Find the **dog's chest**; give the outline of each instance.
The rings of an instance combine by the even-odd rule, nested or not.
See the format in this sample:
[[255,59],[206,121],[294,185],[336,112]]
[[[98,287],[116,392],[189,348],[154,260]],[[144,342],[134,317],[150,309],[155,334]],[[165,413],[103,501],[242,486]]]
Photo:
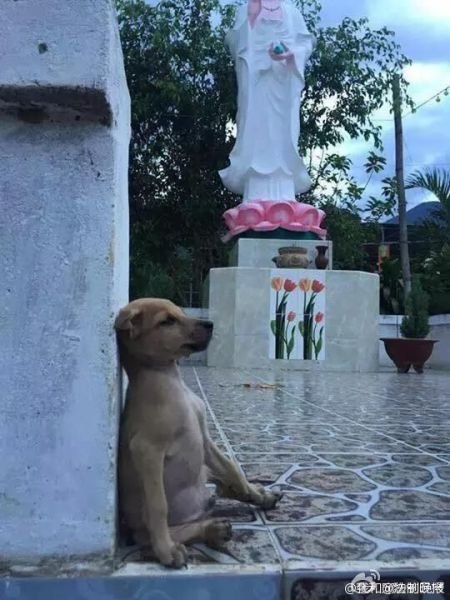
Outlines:
[[167,481],[176,482],[180,485],[189,484],[199,478],[204,464],[204,453],[203,406],[200,400],[187,387],[185,393],[178,404],[178,420],[175,437],[167,453],[165,469]]

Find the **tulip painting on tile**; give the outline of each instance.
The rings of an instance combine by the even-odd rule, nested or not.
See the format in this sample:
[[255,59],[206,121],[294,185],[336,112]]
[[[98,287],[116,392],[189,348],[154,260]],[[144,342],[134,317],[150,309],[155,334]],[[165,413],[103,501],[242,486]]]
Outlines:
[[271,302],[270,307],[270,342],[269,357],[277,359],[320,360],[325,359],[325,337],[326,315],[325,303],[326,293],[326,273],[314,271],[314,277],[311,277],[311,271],[306,270],[276,269],[271,272],[270,287]]

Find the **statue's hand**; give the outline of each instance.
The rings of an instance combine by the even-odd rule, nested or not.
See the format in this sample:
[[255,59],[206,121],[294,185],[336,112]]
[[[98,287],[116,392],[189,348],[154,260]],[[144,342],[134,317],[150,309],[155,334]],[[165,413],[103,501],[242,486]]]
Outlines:
[[272,43],[269,49],[269,54],[272,60],[277,61],[285,61],[292,58],[293,54],[288,47],[284,44],[283,44],[285,51],[286,52],[280,53],[276,53],[274,50],[274,46]]

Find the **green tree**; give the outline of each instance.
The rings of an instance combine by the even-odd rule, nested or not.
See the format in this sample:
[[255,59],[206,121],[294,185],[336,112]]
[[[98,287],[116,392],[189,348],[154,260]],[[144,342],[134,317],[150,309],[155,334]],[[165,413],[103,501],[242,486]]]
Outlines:
[[360,270],[366,270],[368,266],[368,260],[365,243],[374,243],[378,240],[379,234],[379,226],[375,223],[363,223],[360,214],[354,205],[350,204],[346,206],[337,206],[331,199],[319,205],[327,214],[325,225],[329,235],[333,242],[333,269]]
[[424,189],[434,194],[439,202],[441,203],[443,210],[447,211],[450,216],[450,171],[434,168],[423,171],[415,171],[408,179],[406,183],[406,189],[420,188]]
[[[189,280],[198,291],[210,267],[226,264],[227,247],[220,241],[222,213],[240,200],[223,188],[217,170],[226,166],[233,140],[231,125],[235,116],[236,86],[232,62],[224,42],[225,33],[232,23],[235,7],[216,0],[162,0],[154,7],[141,0],[117,0],[119,22],[127,76],[132,100],[132,139],[130,157],[131,260],[132,297],[156,292],[158,281],[164,281],[164,294],[170,287],[172,299],[183,302],[182,294]],[[317,39],[317,46],[306,72],[306,84],[303,101],[301,149],[309,164],[313,180],[312,190],[300,200],[321,205],[330,198],[336,206],[342,202],[357,204],[364,190],[351,176],[351,161],[332,153],[331,148],[346,138],[363,137],[373,144],[372,161],[379,166],[382,161],[381,129],[372,119],[372,114],[390,98],[390,77],[408,62],[395,42],[393,33],[386,29],[372,30],[365,19],[358,20],[346,19],[337,27],[322,27],[320,19],[320,4],[315,0],[304,0],[301,4],[308,26]],[[313,158],[318,151],[323,158],[319,163]],[[149,273],[154,274],[150,288]]]
[[217,0],[164,0],[154,7],[141,0],[118,0],[117,6],[126,73],[132,101],[132,138],[130,154],[131,278],[131,296],[164,294],[181,303],[191,281],[198,288],[211,265],[224,260],[226,249],[219,242],[220,215],[235,203],[235,199],[219,182],[218,171],[226,162],[232,141],[225,135],[234,111],[235,85],[231,61],[224,44],[224,36],[232,21],[233,7],[223,5]]
[[416,272],[421,273],[423,286],[430,298],[430,314],[450,313],[450,171],[434,168],[430,168],[423,171],[414,171],[406,181],[406,189],[422,189],[432,193],[441,204],[420,227],[418,231],[418,236],[427,243],[421,245],[415,261]]
[[450,243],[445,243],[438,249],[431,250],[427,258],[418,265],[417,270],[421,275],[423,286],[430,298],[430,314],[446,314],[450,313]]

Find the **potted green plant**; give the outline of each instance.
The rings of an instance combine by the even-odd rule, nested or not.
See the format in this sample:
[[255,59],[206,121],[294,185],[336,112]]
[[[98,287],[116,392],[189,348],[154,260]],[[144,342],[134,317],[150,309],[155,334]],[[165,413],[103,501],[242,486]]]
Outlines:
[[405,315],[402,320],[400,330],[402,337],[398,338],[380,338],[384,343],[387,354],[396,366],[399,373],[407,373],[412,365],[414,369],[417,373],[422,373],[424,365],[431,355],[436,340],[425,339],[429,332],[428,296],[423,289],[419,278],[414,278],[412,282],[412,287],[411,292],[407,297],[405,301]]

